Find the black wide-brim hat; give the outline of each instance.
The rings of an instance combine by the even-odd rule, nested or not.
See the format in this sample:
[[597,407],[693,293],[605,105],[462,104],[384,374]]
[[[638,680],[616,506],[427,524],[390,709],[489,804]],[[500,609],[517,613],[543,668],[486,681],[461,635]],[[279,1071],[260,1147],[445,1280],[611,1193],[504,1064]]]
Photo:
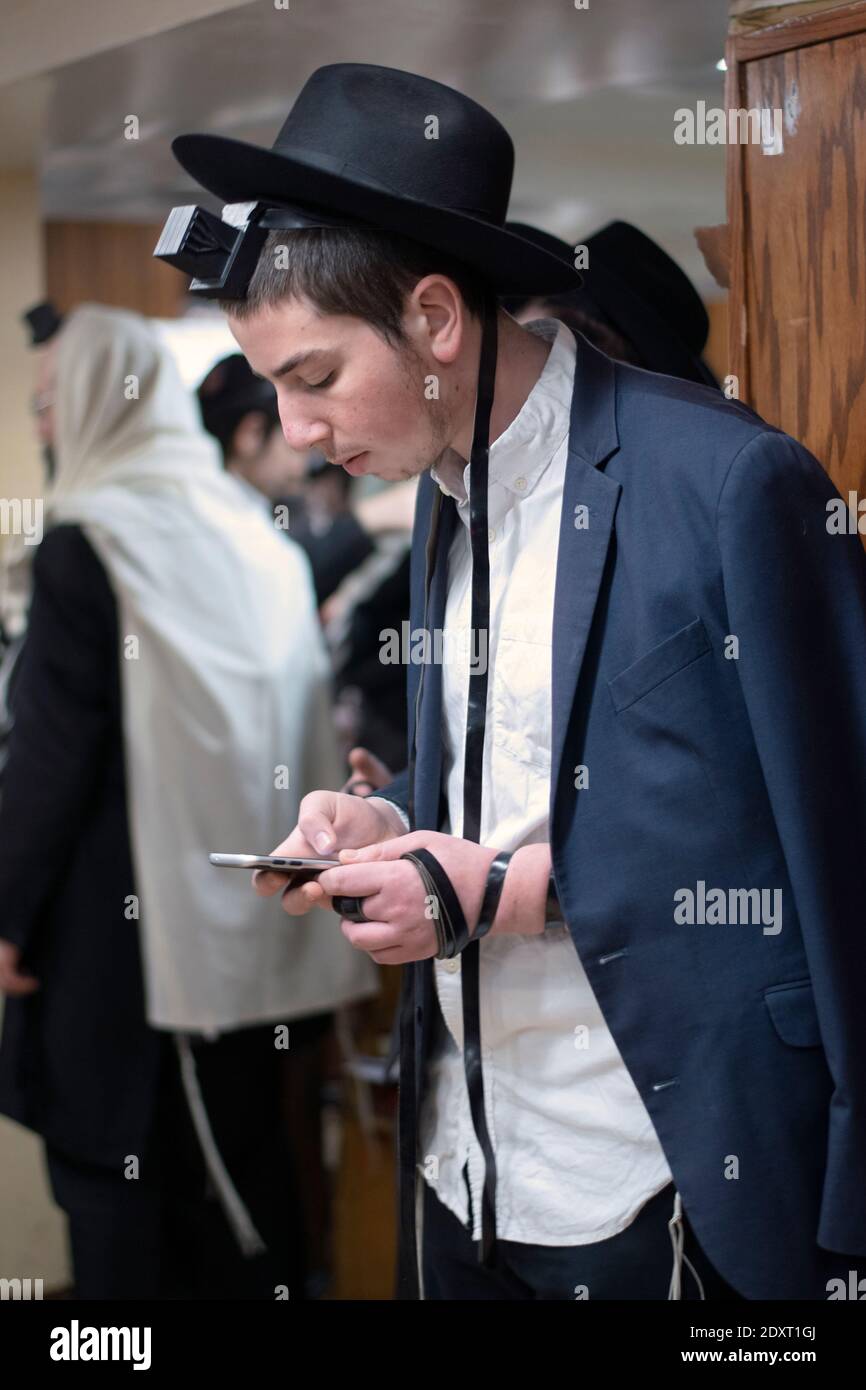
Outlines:
[[259,202],[274,207],[296,207],[344,216],[349,221],[402,234],[474,267],[497,293],[555,293],[580,286],[580,274],[557,255],[504,227],[515,162],[513,144],[505,128],[479,104],[448,86],[412,73],[374,65],[344,63],[318,68],[305,83],[270,149],[228,137],[205,134],[182,134],[171,143],[176,159],[196,182],[227,204]]
[[[581,289],[564,297],[564,303],[607,321],[637,349],[643,365],[650,370],[718,387],[717,381],[701,356],[709,333],[709,320],[703,301],[684,271],[659,245],[634,225],[617,219],[582,240],[589,255]],[[575,253],[565,241],[528,224],[513,222],[508,225],[519,234],[569,261]],[[529,301],[526,297],[508,296],[505,307],[515,314]]]

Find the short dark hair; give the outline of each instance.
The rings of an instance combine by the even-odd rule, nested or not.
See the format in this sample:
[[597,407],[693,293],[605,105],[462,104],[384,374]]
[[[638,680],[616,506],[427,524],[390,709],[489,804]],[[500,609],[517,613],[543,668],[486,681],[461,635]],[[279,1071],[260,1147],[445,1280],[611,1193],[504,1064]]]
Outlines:
[[[274,230],[268,233],[244,300],[221,301],[221,308],[239,318],[248,318],[263,307],[272,307],[291,297],[307,297],[321,313],[349,315],[368,322],[392,347],[400,346],[406,341],[402,325],[403,302],[421,278],[434,273],[445,274],[455,282],[470,314],[480,318],[488,286],[483,276],[459,261],[400,234],[363,229],[327,227],[292,231]],[[288,247],[287,266],[278,268],[278,251]]]

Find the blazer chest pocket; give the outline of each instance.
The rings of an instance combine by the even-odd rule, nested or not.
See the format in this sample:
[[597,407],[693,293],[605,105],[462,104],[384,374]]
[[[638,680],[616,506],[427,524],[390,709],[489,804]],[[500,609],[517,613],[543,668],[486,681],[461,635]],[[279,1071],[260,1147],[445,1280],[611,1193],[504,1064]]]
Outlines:
[[632,705],[711,650],[709,639],[702,619],[699,617],[667,638],[607,682],[615,709],[619,713]]
[[777,1033],[784,1042],[796,1047],[815,1047],[821,1045],[821,1034],[811,981],[806,980],[773,986],[764,991],[764,1000]]

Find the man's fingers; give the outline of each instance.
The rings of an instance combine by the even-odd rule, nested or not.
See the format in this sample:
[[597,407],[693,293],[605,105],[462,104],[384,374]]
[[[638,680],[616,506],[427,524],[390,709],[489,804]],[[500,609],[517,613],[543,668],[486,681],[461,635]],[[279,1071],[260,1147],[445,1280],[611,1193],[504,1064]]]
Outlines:
[[369,862],[398,860],[405,852],[413,852],[420,848],[425,848],[429,840],[429,832],[417,831],[375,842],[358,849],[341,849],[338,856],[342,863],[354,865]]
[[374,789],[381,788],[393,779],[393,775],[385,763],[368,750],[362,747],[356,747],[349,752],[349,763],[353,773],[367,780]]
[[11,997],[22,997],[33,993],[39,989],[39,982],[35,977],[23,974],[17,971],[8,969],[0,974],[0,991]]
[[18,968],[22,953],[20,947],[3,939],[0,943],[0,992],[13,997],[18,997],[33,993],[39,988],[39,982],[32,974]]
[[383,875],[381,866],[375,863],[351,864],[325,870],[318,876],[316,881],[321,890],[329,896],[366,896],[378,891],[383,885]]
[[435,947],[420,957],[415,945],[407,943],[406,933],[388,923],[374,922],[358,924],[344,918],[341,923],[341,930],[353,946],[366,952],[374,962],[380,965],[401,965],[435,955]]
[[296,886],[286,885],[284,879],[284,887],[281,904],[282,908],[290,915],[303,915],[315,906],[324,907],[328,906],[328,900],[313,880]]
[[344,935],[355,948],[370,953],[392,950],[406,946],[406,934],[404,929],[398,926],[378,921],[359,923],[343,918],[340,925]]
[[[290,880],[291,872],[287,874],[258,868],[252,875],[252,885],[255,892],[262,896],[272,896],[284,892]],[[313,847],[297,826],[286,839],[270,852],[276,856],[304,858],[312,858],[319,857]]]
[[252,886],[257,895],[264,896],[273,896],[278,892],[285,889],[287,884],[287,875],[259,869],[252,872]]

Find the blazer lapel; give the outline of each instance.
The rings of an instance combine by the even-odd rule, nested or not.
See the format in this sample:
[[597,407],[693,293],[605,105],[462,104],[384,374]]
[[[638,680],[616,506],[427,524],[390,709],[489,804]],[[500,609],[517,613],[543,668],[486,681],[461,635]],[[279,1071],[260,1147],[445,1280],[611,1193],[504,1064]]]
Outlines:
[[581,334],[577,334],[577,356],[569,435],[569,448],[563,492],[557,561],[552,638],[552,724],[550,822],[552,827],[556,793],[567,730],[606,561],[621,487],[600,471],[600,467],[619,446],[616,415],[615,362],[594,348]]
[[[577,333],[577,361],[570,419],[568,460],[563,490],[555,587],[552,654],[552,735],[550,809],[551,823],[566,733],[602,579],[621,488],[599,469],[618,447],[615,408],[615,363]],[[418,735],[415,785],[416,827],[438,829],[442,765],[442,670],[433,660],[424,671]],[[444,627],[449,555],[457,516],[454,499],[442,496],[427,621],[431,654],[434,633]],[[424,554],[436,484],[425,473],[419,494],[413,550],[412,601],[412,633],[424,627]],[[407,677],[411,720],[422,667],[410,665]]]

